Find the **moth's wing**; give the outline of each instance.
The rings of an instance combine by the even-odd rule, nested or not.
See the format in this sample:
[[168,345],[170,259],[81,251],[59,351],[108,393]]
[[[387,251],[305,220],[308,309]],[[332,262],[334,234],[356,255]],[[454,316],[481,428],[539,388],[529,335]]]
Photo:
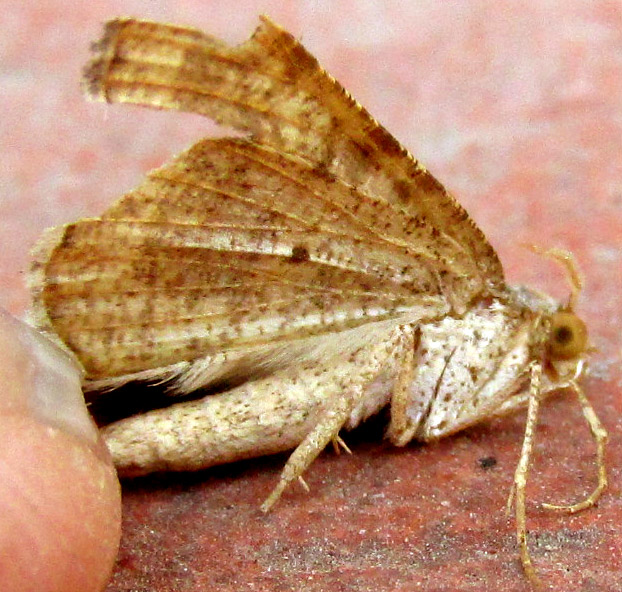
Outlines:
[[[169,164],[151,173],[139,187],[123,197],[99,218],[82,220],[50,232],[35,249],[31,278],[33,296],[32,319],[37,326],[58,336],[80,359],[94,388],[117,385],[132,379],[181,378],[183,391],[218,380],[271,371],[293,361],[321,355],[363,334],[352,330],[371,323],[380,331],[382,323],[438,317],[448,311],[442,276],[451,269],[435,257],[444,239],[407,243],[398,233],[405,233],[391,206],[372,202],[365,194],[317,170],[308,162],[241,139],[203,140]],[[421,236],[433,232],[425,226],[417,231]]]
[[439,256],[451,264],[455,276],[468,276],[469,281],[453,288],[455,302],[466,302],[485,285],[503,284],[502,268],[494,251],[464,210],[436,179],[422,166],[329,75],[320,67],[316,59],[291,35],[264,17],[251,38],[241,45],[232,47],[195,29],[127,19],[114,20],[108,24],[103,39],[94,47],[98,53],[86,72],[86,88],[91,97],[110,102],[130,102],[154,107],[195,112],[251,134],[255,142],[283,153],[294,154],[308,161],[320,171],[360,191],[372,202],[395,209],[393,228],[402,228],[396,239],[419,243],[419,236],[408,238],[408,233],[424,226],[443,236],[452,247],[439,251]]
[[330,78],[292,37],[265,20],[251,40],[233,49],[194,30],[127,20],[111,22],[88,74],[92,91],[106,99],[196,111],[253,133],[252,140],[205,140],[151,176],[98,219],[84,220],[52,232],[37,247],[31,280],[34,298],[33,315],[36,325],[55,333],[78,354],[93,385],[115,385],[136,377],[149,379],[182,377],[182,384],[195,386],[262,368],[269,371],[298,357],[314,356],[319,346],[336,346],[360,326],[384,323],[438,317],[451,305],[459,311],[479,294],[504,281],[495,253],[465,213],[436,180]]

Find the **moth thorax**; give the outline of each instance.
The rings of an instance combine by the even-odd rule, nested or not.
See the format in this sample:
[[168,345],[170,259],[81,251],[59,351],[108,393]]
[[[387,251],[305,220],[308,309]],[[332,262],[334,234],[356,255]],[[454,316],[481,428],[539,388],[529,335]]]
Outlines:
[[579,317],[572,312],[565,311],[561,311],[553,314],[550,318],[550,329],[548,341],[548,348],[549,354],[552,359],[566,360],[578,357],[586,351],[588,347],[588,338],[586,325]]

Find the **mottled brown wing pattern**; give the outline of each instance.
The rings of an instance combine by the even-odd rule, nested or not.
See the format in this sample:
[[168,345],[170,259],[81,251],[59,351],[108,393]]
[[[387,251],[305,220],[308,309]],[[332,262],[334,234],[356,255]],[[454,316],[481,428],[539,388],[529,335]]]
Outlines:
[[344,183],[395,207],[397,217],[405,213],[454,240],[454,251],[467,253],[470,263],[464,268],[456,263],[457,271],[495,283],[502,282],[502,270],[496,254],[463,209],[431,174],[423,167],[332,78],[320,67],[316,59],[289,33],[264,18],[253,35],[246,43],[232,47],[197,30],[128,19],[112,20],[99,47],[100,56],[93,61],[86,75],[90,96],[110,102],[127,102],[198,113],[251,134],[256,143],[306,159],[321,171],[339,178]]
[[[83,220],[63,228],[62,235],[44,243],[43,253],[36,257],[46,271],[41,297],[55,332],[79,355],[91,379],[125,375],[229,351],[257,350],[324,333],[336,333],[365,323],[395,318],[432,297],[442,297],[442,280],[432,251],[385,238],[339,204],[340,198],[352,210],[365,199],[349,188],[337,187],[330,193],[322,176],[302,175],[310,168],[281,161],[281,170],[268,169],[245,156],[263,151],[243,140],[207,140],[196,145],[169,165],[150,174],[143,184],[120,200],[99,219]],[[377,212],[376,221],[384,217],[391,226],[390,212]]]
[[327,75],[312,57],[288,34],[265,19],[249,42],[232,48],[195,30],[131,20],[112,21],[87,74],[91,93],[99,98],[198,112],[253,134],[251,139],[208,139],[200,142],[166,166],[151,173],[139,187],[123,197],[99,218],[80,221],[53,232],[36,249],[32,277],[35,323],[57,334],[81,358],[90,381],[129,377],[148,371],[150,378],[186,371],[191,361],[208,358],[223,364],[268,355],[276,348],[408,315],[412,323],[426,304],[432,316],[450,304],[460,311],[476,296],[503,283],[502,272],[495,253],[466,214],[437,181]]

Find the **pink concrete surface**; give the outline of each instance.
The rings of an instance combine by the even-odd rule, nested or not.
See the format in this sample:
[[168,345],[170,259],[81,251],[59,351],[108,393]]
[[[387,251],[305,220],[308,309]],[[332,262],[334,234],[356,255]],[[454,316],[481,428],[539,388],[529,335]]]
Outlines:
[[[0,304],[20,314],[27,302],[23,281],[29,248],[44,227],[97,213],[152,168],[215,127],[194,116],[84,103],[78,87],[79,72],[102,21],[123,14],[195,25],[235,42],[246,38],[262,11],[297,34],[339,80],[457,195],[500,253],[509,278],[563,296],[568,292],[560,273],[521,247],[524,243],[571,248],[584,270],[586,284],[580,308],[598,348],[585,389],[611,434],[608,458],[611,486],[596,509],[569,518],[541,511],[538,501],[568,501],[582,496],[594,484],[593,445],[576,404],[568,397],[559,397],[544,405],[529,490],[528,518],[534,559],[544,581],[558,591],[607,591],[622,590],[622,503],[620,497],[622,445],[622,4],[617,0],[507,0],[382,2],[364,1],[116,1],[88,2],[4,0],[0,20]],[[513,521],[505,519],[503,508],[521,443],[524,417],[517,416],[478,427],[434,445],[394,449],[382,442],[380,423],[350,437],[355,456],[323,454],[307,474],[311,495],[293,487],[269,516],[262,516],[257,506],[274,484],[285,457],[261,459],[190,475],[137,481],[126,485],[124,536],[117,569],[107,591],[146,590],[177,592],[201,590],[392,591],[527,590],[516,555]],[[493,455],[498,464],[485,470],[478,460]]]

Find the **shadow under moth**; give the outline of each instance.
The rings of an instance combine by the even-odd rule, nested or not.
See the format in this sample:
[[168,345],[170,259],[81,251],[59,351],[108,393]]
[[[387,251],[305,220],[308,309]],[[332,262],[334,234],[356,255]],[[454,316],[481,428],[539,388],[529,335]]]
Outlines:
[[128,19],[110,21],[85,74],[85,90],[91,99],[200,113],[242,132],[243,137],[205,138],[145,179],[100,216],[49,230],[35,247],[30,282],[33,299],[30,321],[76,355],[84,368],[87,400],[132,382],[161,383],[172,396],[193,393],[198,397],[116,421],[102,429],[121,476],[196,469],[294,448],[279,481],[261,508],[268,510],[292,481],[302,479],[302,474],[329,443],[346,447],[339,435],[389,405],[388,439],[397,446],[442,438],[481,421],[527,407],[526,431],[507,509],[514,505],[521,562],[532,584],[539,582],[526,544],[525,487],[540,401],[555,389],[567,389],[576,395],[597,444],[598,486],[583,502],[548,508],[572,513],[593,505],[606,486],[604,455],[607,434],[579,385],[590,349],[585,325],[574,312],[581,281],[570,254],[554,249],[542,253],[564,267],[572,290],[566,305],[533,290],[506,285],[500,260],[480,230],[445,188],[348,94],[292,36],[265,18],[250,39],[234,48],[195,29]]

